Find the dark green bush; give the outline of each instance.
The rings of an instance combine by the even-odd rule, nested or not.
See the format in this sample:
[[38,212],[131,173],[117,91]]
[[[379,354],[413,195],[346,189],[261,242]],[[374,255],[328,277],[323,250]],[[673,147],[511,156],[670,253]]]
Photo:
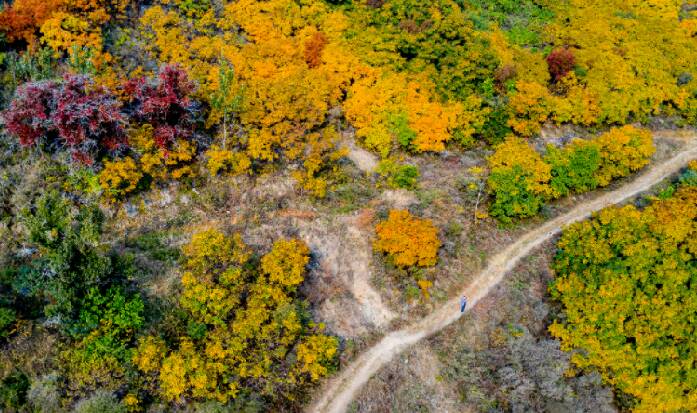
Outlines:
[[601,159],[599,150],[596,146],[579,144],[575,145],[573,144],[561,149],[551,146],[548,147],[546,155],[544,159],[546,163],[550,164],[552,177],[550,183],[555,197],[561,197],[569,195],[572,192],[581,193],[596,189],[599,183],[595,175],[600,166]]
[[378,174],[385,178],[386,182],[389,187],[397,189],[398,188],[411,190],[416,189],[419,176],[419,171],[417,166],[400,164],[390,159],[387,159],[380,162],[377,169]]
[[26,404],[27,398],[26,398],[30,383],[28,377],[23,373],[19,371],[15,371],[3,379],[0,385],[0,406],[2,411],[19,411]]
[[0,307],[0,339],[8,336],[16,322],[16,312],[13,308]]
[[537,214],[545,202],[544,196],[530,191],[528,181],[529,177],[518,164],[513,167],[492,172],[489,178],[490,185],[494,183],[496,190],[496,195],[489,209],[490,215],[498,219],[504,223],[511,223],[513,218],[531,217]]

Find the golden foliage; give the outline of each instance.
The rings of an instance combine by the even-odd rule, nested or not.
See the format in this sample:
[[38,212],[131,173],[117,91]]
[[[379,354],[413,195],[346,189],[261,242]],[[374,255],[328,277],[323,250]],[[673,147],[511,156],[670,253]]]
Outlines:
[[139,182],[143,178],[143,174],[134,160],[130,157],[126,157],[116,161],[105,161],[103,170],[99,173],[99,182],[108,197],[112,199],[119,199],[135,191]]
[[211,176],[215,176],[222,172],[229,173],[233,175],[239,175],[247,172],[251,166],[251,162],[246,154],[229,150],[225,150],[216,145],[214,145],[204,153],[207,158],[207,168]]
[[[352,86],[348,98],[343,106],[347,117],[357,129],[356,133],[368,148],[375,150],[384,157],[388,156],[393,147],[400,144],[417,152],[440,151],[445,150],[445,143],[450,140],[455,129],[462,126],[463,140],[474,134],[474,127],[482,122],[477,111],[481,102],[475,99],[468,102],[468,111],[461,103],[440,104],[432,94],[433,85],[424,78],[420,81],[410,80],[406,75],[399,73],[382,74],[374,72],[359,80]],[[395,114],[404,114],[408,131],[403,131],[393,121]]]
[[289,240],[280,240],[275,242],[271,251],[261,259],[261,268],[272,283],[282,285],[292,290],[303,281],[305,269],[309,261],[309,248],[302,241],[295,239]]
[[688,168],[692,170],[693,171],[697,172],[697,160],[693,160],[688,163]]
[[600,186],[606,186],[614,179],[621,177],[628,176],[631,172],[635,172],[642,168],[649,163],[651,157],[655,151],[651,134],[648,130],[641,129],[629,125],[613,129],[593,140],[600,150],[601,164],[597,176]]
[[376,233],[377,237],[373,245],[376,251],[389,254],[398,267],[420,266],[424,267],[436,265],[437,256],[441,243],[438,237],[438,230],[430,220],[413,217],[407,210],[391,210],[388,219],[376,225]]
[[630,408],[636,412],[677,411],[693,411],[697,408],[694,357],[693,315],[696,310],[697,298],[691,285],[695,270],[697,223],[697,187],[687,186],[679,189],[671,199],[656,201],[642,212],[633,206],[614,207],[601,211],[590,220],[574,224],[565,230],[559,242],[555,261],[556,279],[550,288],[553,297],[561,302],[565,315],[562,321],[550,325],[550,332],[561,340],[563,350],[576,350],[571,359],[580,369],[593,368],[600,371],[605,381],[635,398],[638,403]]
[[514,131],[522,136],[529,137],[534,135],[540,131],[540,125],[547,121],[552,110],[551,99],[551,95],[546,87],[538,83],[534,82],[518,81],[516,85],[516,92],[510,99],[510,107],[515,116],[509,120],[509,125]]
[[308,373],[313,381],[317,381],[319,378],[327,375],[328,371],[327,367],[323,365],[322,360],[333,359],[337,351],[338,343],[337,338],[323,335],[314,335],[306,338],[298,345],[297,354],[298,359],[301,364],[299,370],[302,373]]
[[304,280],[305,268],[309,260],[309,249],[299,240],[278,240],[256,267],[250,259],[252,254],[239,235],[228,237],[216,230],[208,230],[193,235],[191,243],[182,248],[186,258],[182,280],[183,290],[180,299],[181,306],[189,315],[189,326],[196,326],[198,332],[180,339],[175,348],[169,349],[163,348],[161,339],[154,337],[141,339],[133,361],[140,370],[157,377],[162,395],[166,400],[177,400],[184,397],[202,400],[217,400],[223,403],[235,397],[242,388],[253,388],[262,395],[274,399],[291,396],[294,386],[300,386],[328,374],[337,352],[338,340],[319,333],[323,326],[307,325],[305,316],[300,313],[302,305],[294,296],[295,289]]
[[583,81],[584,93],[593,98],[597,113],[595,123],[626,123],[632,118],[644,119],[648,116],[660,113],[664,104],[680,102],[683,91],[694,90],[694,79],[687,82],[676,82],[676,77],[683,73],[695,73],[697,48],[691,33],[682,22],[689,20],[680,18],[681,5],[672,0],[656,0],[648,2],[639,0],[572,0],[567,2],[549,2],[548,7],[558,16],[546,29],[550,39],[555,45],[574,45],[573,53],[578,66],[584,70]]
[[548,183],[551,178],[550,174],[551,170],[550,166],[545,163],[540,155],[524,139],[510,135],[505,142],[497,146],[495,153],[487,159],[489,169],[493,172],[504,169],[510,169],[517,166],[521,168],[530,178],[527,182],[527,190],[533,193],[543,195],[549,194],[549,190]]

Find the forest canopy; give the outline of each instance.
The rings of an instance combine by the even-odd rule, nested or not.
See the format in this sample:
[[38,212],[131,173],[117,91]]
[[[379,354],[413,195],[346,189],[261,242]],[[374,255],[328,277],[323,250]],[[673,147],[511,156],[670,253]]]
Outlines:
[[554,262],[556,277],[550,289],[553,298],[561,302],[564,318],[550,326],[551,333],[560,339],[564,350],[576,350],[571,359],[580,369],[597,368],[606,380],[621,391],[635,398],[633,411],[690,411],[697,408],[694,395],[697,388],[694,363],[694,319],[697,312],[695,286],[697,267],[697,186],[685,185],[667,199],[658,199],[641,211],[632,205],[609,208],[596,214],[593,219],[572,225],[563,232]]
[[[653,137],[656,128],[692,130],[697,124],[697,9],[683,1],[665,0],[7,0],[0,7],[0,411],[300,411],[315,387],[387,329],[424,313],[454,290],[453,284],[485,262],[494,242],[516,236],[516,225],[540,222],[590,191],[615,185],[677,149],[676,142]],[[612,209],[565,230],[554,265],[559,277],[550,290],[567,314],[550,328],[581,368],[598,368],[613,386],[637,399],[636,410],[694,410],[690,345],[691,278],[694,273],[694,172],[648,207]],[[343,313],[365,316],[363,325]]]

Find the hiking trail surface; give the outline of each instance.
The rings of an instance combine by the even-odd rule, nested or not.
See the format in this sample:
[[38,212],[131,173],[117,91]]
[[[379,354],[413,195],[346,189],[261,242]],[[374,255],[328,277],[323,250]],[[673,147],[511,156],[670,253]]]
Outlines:
[[523,257],[561,231],[563,227],[587,218],[593,213],[611,205],[623,202],[649,189],[677,172],[691,160],[697,157],[697,140],[693,136],[675,155],[660,163],[648,166],[643,173],[627,184],[613,191],[608,192],[549,221],[522,236],[489,261],[486,268],[464,289],[429,315],[401,329],[388,333],[374,345],[366,350],[325,384],[319,391],[317,399],[308,407],[308,411],[314,413],[343,413],[363,385],[397,354],[421,340],[441,330],[460,318],[464,314],[459,311],[459,300],[462,295],[469,297],[466,312],[471,311],[481,298],[485,297]]

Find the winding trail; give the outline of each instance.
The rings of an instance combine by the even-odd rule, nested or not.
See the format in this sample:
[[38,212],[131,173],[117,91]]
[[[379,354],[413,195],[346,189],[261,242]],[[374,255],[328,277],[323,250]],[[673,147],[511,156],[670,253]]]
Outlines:
[[648,167],[643,173],[631,182],[616,190],[604,194],[562,215],[523,235],[514,243],[492,258],[485,269],[459,294],[422,319],[403,328],[389,333],[373,346],[365,351],[349,365],[341,370],[337,376],[329,380],[318,393],[319,397],[308,409],[310,413],[343,413],[363,385],[397,354],[424,338],[437,332],[459,319],[462,314],[459,311],[459,298],[462,293],[468,297],[468,310],[470,310],[517,265],[519,261],[537,247],[561,231],[563,227],[589,217],[592,213],[611,205],[622,202],[637,195],[679,171],[689,161],[697,157],[697,138],[689,140],[683,148],[668,160]]

